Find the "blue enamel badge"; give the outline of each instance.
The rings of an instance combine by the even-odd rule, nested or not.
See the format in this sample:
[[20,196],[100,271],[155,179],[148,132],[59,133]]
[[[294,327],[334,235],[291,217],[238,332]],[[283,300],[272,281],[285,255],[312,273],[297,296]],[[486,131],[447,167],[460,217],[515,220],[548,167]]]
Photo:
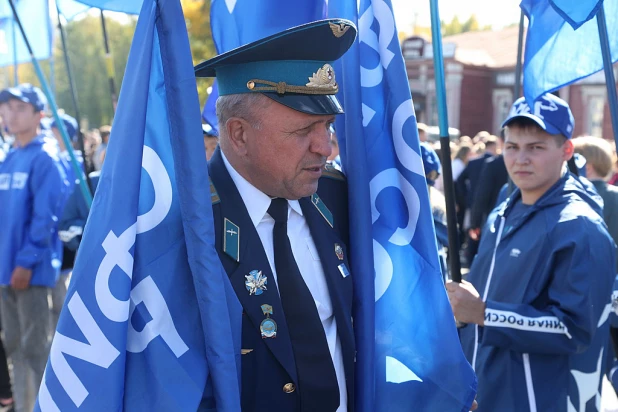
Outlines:
[[235,224],[228,219],[226,217],[224,220],[224,232],[223,251],[229,256],[236,261],[239,262],[239,244],[240,228]]
[[245,275],[246,280],[245,285],[250,294],[250,295],[254,295],[258,296],[262,294],[264,290],[267,290],[266,283],[267,285],[267,277],[262,274],[262,271],[252,270],[249,275]]
[[272,306],[264,303],[261,307],[263,312],[266,317],[260,324],[260,330],[262,338],[275,338],[277,333],[277,325],[275,321],[269,316],[273,314]]
[[331,212],[322,201],[317,194],[318,193],[314,193],[311,197],[311,200],[313,204],[328,223],[331,227],[332,228],[334,223],[333,222],[333,216]]

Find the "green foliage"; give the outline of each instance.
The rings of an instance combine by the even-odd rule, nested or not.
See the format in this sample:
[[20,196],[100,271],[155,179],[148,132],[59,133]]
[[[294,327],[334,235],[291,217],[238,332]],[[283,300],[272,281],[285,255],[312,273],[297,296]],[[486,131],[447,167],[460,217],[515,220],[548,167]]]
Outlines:
[[450,23],[447,23],[443,21],[441,22],[442,34],[443,36],[447,36],[473,31],[482,31],[491,30],[491,25],[488,25],[481,27],[475,15],[473,13],[469,19],[462,23],[460,21],[458,17],[454,16]]
[[[99,13],[92,12],[65,25],[68,53],[75,83],[82,126],[92,128],[111,123],[113,114],[109,80],[106,68],[103,35]],[[182,0],[194,64],[216,55],[210,29],[210,0]],[[115,72],[115,83],[116,93],[120,94],[123,77],[137,21],[137,16],[129,16],[121,21],[106,15],[106,26]],[[56,29],[53,52],[54,58],[54,75],[55,97],[57,105],[71,115],[75,116],[60,34]],[[20,64],[18,69],[19,81],[40,85],[34,69],[31,63]],[[197,79],[197,86],[202,106],[207,96],[206,90],[212,83],[212,79]],[[3,69],[6,82],[3,86],[13,85],[13,67]],[[46,78],[50,83],[50,61],[40,61],[41,66]]]

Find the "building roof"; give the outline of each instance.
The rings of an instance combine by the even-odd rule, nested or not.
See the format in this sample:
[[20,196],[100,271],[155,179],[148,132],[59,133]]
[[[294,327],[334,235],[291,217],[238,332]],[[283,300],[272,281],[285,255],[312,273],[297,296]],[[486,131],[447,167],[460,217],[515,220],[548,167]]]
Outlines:
[[496,68],[507,67],[514,67],[517,59],[518,25],[495,31],[480,31],[470,32],[444,37],[442,42],[445,44],[450,43],[455,45],[455,60],[464,64],[478,66],[484,66]]

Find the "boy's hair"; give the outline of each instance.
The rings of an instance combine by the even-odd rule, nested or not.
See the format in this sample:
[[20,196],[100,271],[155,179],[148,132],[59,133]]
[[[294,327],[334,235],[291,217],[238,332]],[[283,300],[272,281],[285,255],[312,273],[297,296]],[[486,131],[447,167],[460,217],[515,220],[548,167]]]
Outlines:
[[[505,126],[505,137],[508,136],[508,131],[511,129],[518,129],[530,133],[548,133],[544,130],[533,120],[528,118],[523,117],[519,117],[514,119]],[[567,138],[563,135],[559,134],[554,135],[550,134],[554,139],[558,147],[563,145]]]
[[610,144],[605,140],[601,138],[592,136],[582,136],[573,140],[574,148],[575,152],[581,154],[586,160],[587,164],[591,166],[597,175],[603,178],[607,177],[612,171],[613,164],[612,159],[612,149]]

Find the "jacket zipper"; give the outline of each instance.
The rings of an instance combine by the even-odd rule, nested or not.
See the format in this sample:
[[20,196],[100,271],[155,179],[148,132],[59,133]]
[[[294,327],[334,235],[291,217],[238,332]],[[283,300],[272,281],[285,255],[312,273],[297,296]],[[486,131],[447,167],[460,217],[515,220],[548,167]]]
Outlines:
[[[492,277],[494,271],[497,249],[499,245],[502,233],[504,226],[505,220],[504,216],[501,216],[500,226],[498,230],[494,249],[489,272],[485,288],[482,299],[484,302],[486,301]],[[476,359],[478,348],[478,329],[479,325],[475,324],[475,335],[473,357],[472,366],[475,371],[476,369]]]

